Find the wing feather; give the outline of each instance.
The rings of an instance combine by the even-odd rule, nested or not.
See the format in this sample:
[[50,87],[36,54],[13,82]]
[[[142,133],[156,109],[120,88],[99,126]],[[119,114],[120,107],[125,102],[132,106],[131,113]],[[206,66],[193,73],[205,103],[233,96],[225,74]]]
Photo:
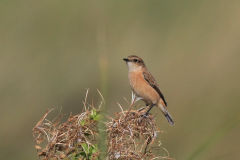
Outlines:
[[162,99],[163,100],[166,107],[167,107],[167,103],[163,95],[156,82],[154,78],[149,71],[144,71],[143,74],[144,79],[148,82],[150,86],[152,86]]

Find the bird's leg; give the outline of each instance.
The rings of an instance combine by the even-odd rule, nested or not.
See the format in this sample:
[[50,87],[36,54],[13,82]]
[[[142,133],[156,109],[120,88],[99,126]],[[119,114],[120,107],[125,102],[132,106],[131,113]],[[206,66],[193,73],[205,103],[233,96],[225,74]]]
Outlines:
[[148,110],[145,114],[146,115],[148,115],[150,110],[157,104],[153,104]]
[[139,109],[138,108],[138,112],[140,112],[146,108],[147,107],[143,107]]

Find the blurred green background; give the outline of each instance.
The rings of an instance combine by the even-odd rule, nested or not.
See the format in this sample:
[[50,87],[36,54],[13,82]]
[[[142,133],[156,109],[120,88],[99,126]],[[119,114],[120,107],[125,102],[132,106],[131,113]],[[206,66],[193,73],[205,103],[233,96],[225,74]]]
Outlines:
[[[72,112],[76,115],[82,110],[86,89],[90,87],[89,102],[93,97],[96,107],[100,99],[97,89],[101,91],[107,102],[108,110],[110,115],[120,110],[116,102],[119,102],[126,110],[129,106],[123,97],[131,101],[131,92],[128,82],[126,64],[122,59],[130,55],[137,55],[144,59],[148,68],[155,77],[168,103],[168,108],[176,124],[173,128],[167,123],[161,113],[157,115],[158,127],[167,133],[159,134],[158,138],[162,143],[162,147],[167,149],[171,157],[180,160],[210,160],[239,159],[240,136],[240,80],[240,0],[227,1],[221,0],[217,1],[163,0],[145,1],[141,0],[129,1],[124,0],[96,1],[73,0],[69,1],[57,0],[38,1],[26,0],[21,1],[11,0],[1,0],[0,5],[0,123],[1,128],[0,159],[37,160],[38,158],[31,130],[49,108],[61,108],[66,117]],[[58,109],[49,115],[49,119],[57,115]],[[151,113],[159,112],[155,107]],[[162,150],[159,155],[167,154]],[[136,103],[144,105],[143,101]]]

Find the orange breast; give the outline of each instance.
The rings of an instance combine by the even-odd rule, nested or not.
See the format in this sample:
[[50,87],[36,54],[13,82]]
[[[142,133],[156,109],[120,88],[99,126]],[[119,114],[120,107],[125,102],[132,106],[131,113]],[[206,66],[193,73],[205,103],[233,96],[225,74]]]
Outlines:
[[147,103],[151,105],[152,104],[156,104],[160,98],[159,94],[157,93],[153,87],[149,85],[149,83],[145,80],[141,71],[135,71],[133,72],[129,72],[129,79],[130,85],[134,93],[138,96],[142,98]]

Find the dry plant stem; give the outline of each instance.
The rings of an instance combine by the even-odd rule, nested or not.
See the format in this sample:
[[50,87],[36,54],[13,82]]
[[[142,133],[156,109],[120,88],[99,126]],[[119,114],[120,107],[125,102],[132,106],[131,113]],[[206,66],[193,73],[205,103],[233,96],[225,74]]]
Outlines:
[[[36,142],[36,148],[40,157],[45,157],[42,159],[46,159],[55,157],[59,159],[66,158],[73,152],[77,152],[84,151],[84,147],[80,146],[83,144],[87,144],[89,148],[96,143],[95,139],[98,134],[97,125],[96,121],[88,118],[91,113],[89,110],[81,114],[74,116],[70,116],[67,122],[62,124],[58,125],[62,116],[63,115],[59,115],[56,121],[51,122],[45,119],[47,115],[50,111],[47,111],[43,117],[33,129],[33,135]],[[38,145],[45,140],[47,143],[46,147],[43,149]],[[83,126],[80,123],[81,121],[85,121]],[[44,120],[47,121],[48,122],[44,122]]]
[[[132,110],[133,105],[139,98],[133,95],[132,103],[129,109],[125,111],[123,109],[119,103],[118,104],[122,112],[117,112],[113,118],[107,115],[105,115],[108,119],[107,122],[103,122],[98,119],[97,114],[101,113],[91,104],[87,103],[88,89],[87,91],[85,101],[83,102],[85,111],[75,116],[71,115],[65,123],[60,123],[63,114],[59,113],[57,117],[52,121],[46,119],[47,115],[53,110],[48,110],[33,129],[32,132],[36,143],[35,148],[37,149],[39,157],[43,160],[52,159],[76,160],[77,159],[87,160],[89,159],[94,160],[99,159],[100,155],[99,149],[97,146],[100,140],[104,143],[108,144],[106,156],[107,160],[118,159],[139,159],[143,160],[152,159],[170,159],[169,156],[156,156],[161,148],[159,142],[156,142],[157,132],[161,132],[157,126],[153,116],[149,114],[147,117],[143,115],[144,111]],[[106,130],[101,130],[107,134],[107,142],[97,138],[99,135],[99,128],[98,122],[105,124]],[[42,142],[46,142],[45,148],[41,148]],[[102,102],[98,108],[100,109]]]
[[[159,149],[161,148],[157,146],[156,147],[152,146],[155,140],[156,133],[159,129],[156,126],[155,121],[151,114],[147,117],[143,117],[141,112],[134,110],[130,110],[120,112],[115,114],[115,119],[110,118],[110,122],[107,124],[108,142],[108,154],[107,152],[108,159],[162,159],[166,159],[169,157],[157,157],[154,155],[152,150]],[[144,147],[144,151],[142,151],[143,149]]]

